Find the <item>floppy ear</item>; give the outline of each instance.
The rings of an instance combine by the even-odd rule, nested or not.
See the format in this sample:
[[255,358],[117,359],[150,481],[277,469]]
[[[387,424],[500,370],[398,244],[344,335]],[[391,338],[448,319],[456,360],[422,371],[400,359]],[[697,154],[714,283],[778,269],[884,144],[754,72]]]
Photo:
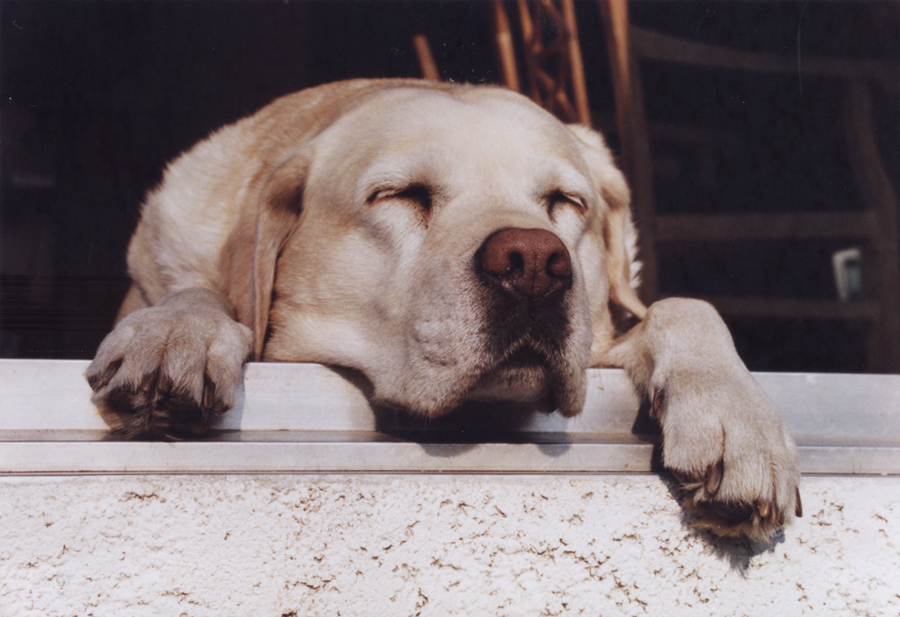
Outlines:
[[228,299],[236,309],[238,321],[251,329],[253,336],[251,359],[260,360],[265,342],[277,260],[282,249],[297,226],[302,207],[303,192],[309,168],[309,156],[298,154],[274,168],[264,168],[253,182],[238,222],[227,243],[224,256],[227,292]]
[[603,239],[607,250],[607,270],[609,286],[609,299],[642,321],[648,310],[638,297],[635,290],[638,284],[639,262],[635,261],[637,236],[631,217],[629,188],[621,171],[615,166],[612,156],[601,135],[595,131],[580,125],[569,125],[570,129],[584,145],[585,154],[594,182],[608,209],[601,222]]

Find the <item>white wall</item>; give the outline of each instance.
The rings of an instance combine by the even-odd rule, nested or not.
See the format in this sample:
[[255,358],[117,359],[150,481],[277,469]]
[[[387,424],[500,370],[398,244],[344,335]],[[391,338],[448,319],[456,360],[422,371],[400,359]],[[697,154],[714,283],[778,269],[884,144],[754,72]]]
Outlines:
[[768,548],[717,538],[689,529],[663,478],[655,475],[300,475],[26,476],[0,478],[0,616],[171,616],[480,615],[714,615],[718,616],[873,615],[900,615],[900,477],[807,476],[802,485],[805,514]]

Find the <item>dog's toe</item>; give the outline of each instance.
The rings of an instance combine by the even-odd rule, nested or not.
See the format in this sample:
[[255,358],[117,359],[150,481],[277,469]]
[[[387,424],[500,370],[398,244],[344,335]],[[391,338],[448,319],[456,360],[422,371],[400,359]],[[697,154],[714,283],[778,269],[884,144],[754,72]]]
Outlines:
[[249,353],[252,338],[249,329],[235,321],[214,302],[203,301],[209,292],[188,292],[174,295],[153,307],[137,311],[127,316],[103,342],[85,376],[94,391],[93,399],[104,419],[114,431],[128,437],[167,438],[204,433],[213,418],[225,412],[233,405],[242,374],[242,366]]
[[[783,473],[781,478],[774,474],[770,483],[760,489],[751,489],[746,471],[740,468],[727,470],[721,462],[709,466],[704,474],[693,477],[689,474],[674,472],[675,477],[679,481],[682,505],[696,517],[691,524],[696,527],[708,529],[721,536],[744,536],[756,541],[766,542],[791,518],[790,514],[801,518],[803,509],[794,473]],[[785,485],[794,487],[792,491],[778,490]],[[778,498],[777,493],[786,493],[787,497]]]

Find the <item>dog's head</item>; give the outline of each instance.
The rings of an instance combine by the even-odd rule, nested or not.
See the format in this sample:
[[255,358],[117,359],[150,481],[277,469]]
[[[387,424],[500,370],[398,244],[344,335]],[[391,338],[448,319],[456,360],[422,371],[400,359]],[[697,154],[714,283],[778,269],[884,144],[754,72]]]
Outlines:
[[614,337],[609,301],[639,315],[644,310],[633,290],[634,233],[630,218],[628,189],[600,135],[584,127],[565,125],[523,97],[499,88],[403,85],[377,89],[343,102],[343,110],[260,174],[229,247],[232,298],[242,321],[254,330],[256,355],[267,360],[320,362],[360,370],[372,384],[374,401],[435,417],[472,398],[548,402],[568,416],[582,410],[585,394],[584,369],[598,362]]

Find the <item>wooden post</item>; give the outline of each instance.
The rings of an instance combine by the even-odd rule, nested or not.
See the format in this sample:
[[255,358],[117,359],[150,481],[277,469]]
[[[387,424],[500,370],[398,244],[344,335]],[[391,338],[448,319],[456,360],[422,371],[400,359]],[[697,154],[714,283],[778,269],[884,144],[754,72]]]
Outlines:
[[542,105],[540,90],[536,79],[533,77],[536,73],[536,56],[540,53],[541,45],[541,40],[535,38],[535,30],[529,9],[525,0],[518,0],[517,4],[523,41],[524,53],[530,92],[530,98],[538,104]]
[[651,304],[658,297],[657,264],[655,242],[655,214],[653,165],[651,156],[649,131],[644,111],[642,91],[636,63],[632,56],[629,37],[629,24],[627,0],[598,0],[603,19],[612,73],[617,122],[623,168],[631,186],[633,210],[639,232],[639,259],[643,263],[640,296],[645,303]]
[[423,34],[418,34],[413,37],[413,45],[418,58],[423,77],[428,80],[435,81],[440,81],[440,74],[435,61],[431,52],[429,43],[427,37]]
[[568,33],[567,42],[572,84],[578,121],[587,126],[591,126],[591,117],[587,94],[583,60],[580,47],[575,10],[573,0],[562,0],[562,9],[563,19]]
[[495,31],[495,40],[500,61],[504,84],[509,89],[520,92],[520,86],[516,64],[511,28],[508,17],[501,0],[493,0],[493,12]]

